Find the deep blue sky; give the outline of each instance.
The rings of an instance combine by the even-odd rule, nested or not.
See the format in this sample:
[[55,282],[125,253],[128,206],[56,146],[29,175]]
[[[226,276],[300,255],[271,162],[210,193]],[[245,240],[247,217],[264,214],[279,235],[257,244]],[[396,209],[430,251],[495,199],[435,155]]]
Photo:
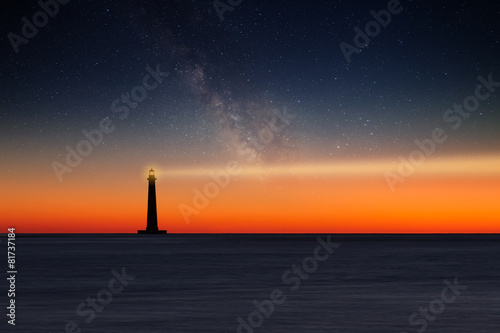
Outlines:
[[[103,118],[110,116],[116,128],[95,151],[96,156],[109,156],[108,164],[113,165],[113,158],[154,159],[159,163],[199,165],[225,162],[272,118],[272,109],[286,110],[297,117],[264,151],[257,151],[258,162],[391,158],[413,149],[413,140],[428,138],[435,127],[449,127],[442,119],[444,111],[474,92],[479,74],[500,80],[499,1],[400,1],[405,11],[392,17],[392,22],[347,64],[339,46],[341,42],[353,43],[355,26],[363,28],[372,18],[368,12],[387,8],[387,1],[244,1],[220,21],[211,1],[109,1],[87,2],[74,0],[59,7],[59,12],[32,38],[15,53],[7,37],[9,31],[21,35],[22,16],[30,18],[40,9],[36,1],[2,3],[0,58],[0,130],[3,167],[20,159],[39,164],[45,171],[52,172],[50,163],[55,160],[63,162],[67,145],[74,147],[83,139],[82,130],[96,128]],[[440,154],[472,154],[498,151],[499,98],[492,96],[454,133]],[[110,109],[112,101],[142,82],[146,66],[158,66],[170,75],[124,120],[119,119]]]

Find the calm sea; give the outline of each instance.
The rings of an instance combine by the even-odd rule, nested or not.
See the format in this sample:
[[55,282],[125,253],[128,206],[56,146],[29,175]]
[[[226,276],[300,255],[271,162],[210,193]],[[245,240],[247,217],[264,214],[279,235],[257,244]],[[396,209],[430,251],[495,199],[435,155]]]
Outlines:
[[[111,235],[17,235],[16,326],[7,325],[7,285],[4,278],[0,300],[5,313],[0,328],[2,332],[182,332],[381,332],[500,333],[500,235],[330,235],[331,245],[326,245],[328,235],[187,235],[145,236],[117,234]],[[2,239],[1,247],[6,250],[5,243]],[[318,242],[320,236],[324,243]]]

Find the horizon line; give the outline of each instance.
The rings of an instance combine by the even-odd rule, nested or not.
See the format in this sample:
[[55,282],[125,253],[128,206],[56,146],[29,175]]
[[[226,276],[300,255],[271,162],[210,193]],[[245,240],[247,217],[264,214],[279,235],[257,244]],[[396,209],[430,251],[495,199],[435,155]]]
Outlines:
[[[342,232],[344,233],[326,232],[170,232],[164,235],[174,234],[179,235],[322,235],[326,234],[345,235],[500,235],[500,232],[354,232],[350,233]],[[21,235],[71,235],[75,234],[90,235],[114,235],[118,234],[129,235],[138,235],[137,232],[20,232],[22,233],[16,232],[16,236]],[[9,233],[0,233],[0,235],[6,235]]]

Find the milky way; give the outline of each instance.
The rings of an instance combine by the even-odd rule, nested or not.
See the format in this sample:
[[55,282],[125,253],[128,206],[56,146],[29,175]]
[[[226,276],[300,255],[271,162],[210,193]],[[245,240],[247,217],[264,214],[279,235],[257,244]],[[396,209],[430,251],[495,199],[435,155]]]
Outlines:
[[[498,35],[496,29],[499,4],[493,1],[429,4],[401,1],[389,19],[390,2],[375,3],[364,1],[353,4],[347,1],[292,2],[285,5],[268,2],[244,2],[225,14],[222,22],[212,2],[151,0],[122,2],[108,1],[92,4],[69,2],[58,9],[35,34],[13,48],[7,34],[23,35],[23,23],[33,21],[41,7],[36,3],[22,5],[8,4],[2,13],[4,37],[2,51],[2,147],[11,160],[24,163],[28,160],[55,176],[51,166],[54,161],[66,165],[68,151],[77,149],[87,133],[107,118],[115,126],[113,133],[104,133],[103,138],[81,162],[63,175],[69,178],[81,172],[79,168],[113,168],[113,161],[135,156],[134,161],[176,168],[220,166],[233,159],[248,165],[261,165],[355,161],[398,160],[399,156],[407,157],[416,149],[415,140],[426,140],[437,127],[450,134],[432,158],[496,153],[499,136],[499,100],[495,91],[455,130],[442,118],[449,108],[464,101],[477,88],[479,76],[500,80]],[[147,73],[148,66],[170,74],[122,119],[112,111],[112,103],[123,94],[131,94]],[[347,62],[345,44],[353,50]],[[9,163],[4,168],[13,171]]]

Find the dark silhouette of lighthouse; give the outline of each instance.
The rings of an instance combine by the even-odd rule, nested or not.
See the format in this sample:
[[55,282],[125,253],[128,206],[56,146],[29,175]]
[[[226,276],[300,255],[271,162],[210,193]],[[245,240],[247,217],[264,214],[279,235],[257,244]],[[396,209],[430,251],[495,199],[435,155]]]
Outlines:
[[168,232],[165,230],[158,230],[157,219],[156,193],[155,184],[156,179],[154,174],[154,170],[152,168],[149,172],[149,177],[147,178],[149,182],[148,189],[148,200],[147,221],[147,225],[146,230],[138,230],[138,234],[165,234]]

